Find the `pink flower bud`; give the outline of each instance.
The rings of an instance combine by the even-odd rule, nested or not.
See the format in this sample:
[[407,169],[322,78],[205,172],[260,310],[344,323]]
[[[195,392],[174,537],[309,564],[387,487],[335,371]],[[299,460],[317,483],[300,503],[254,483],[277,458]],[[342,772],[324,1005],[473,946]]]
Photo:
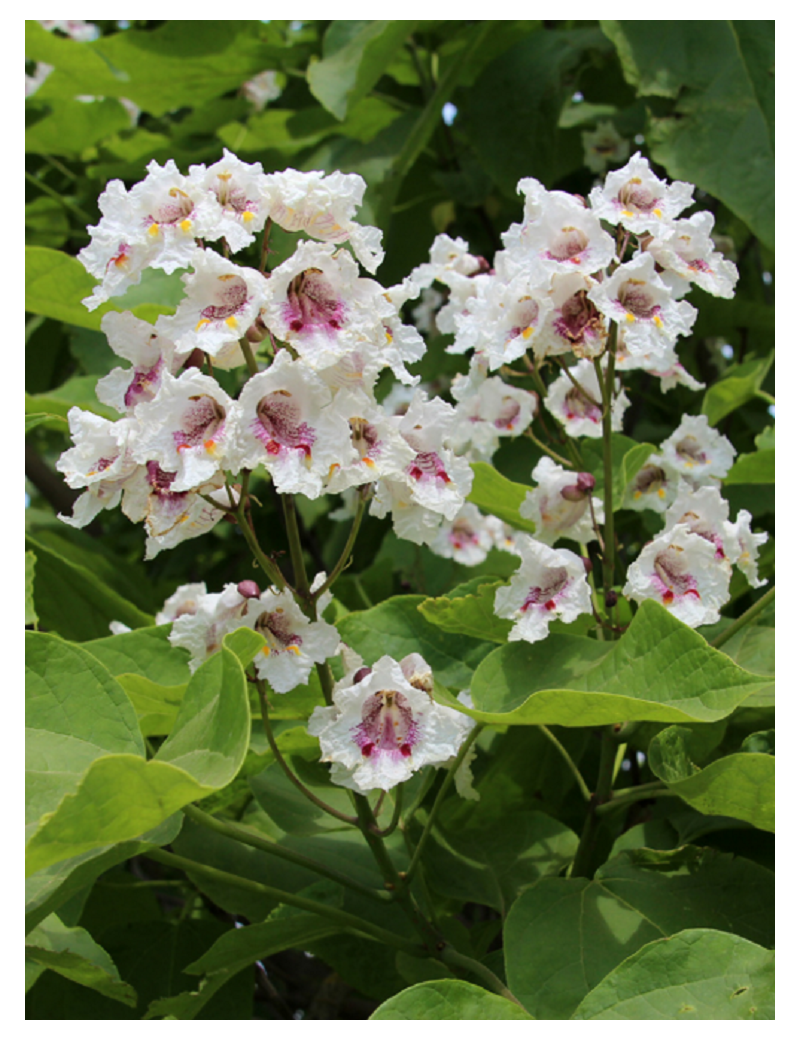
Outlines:
[[237,590],[242,597],[246,599],[252,598],[256,599],[261,596],[261,591],[257,583],[252,580],[243,580],[237,585]]

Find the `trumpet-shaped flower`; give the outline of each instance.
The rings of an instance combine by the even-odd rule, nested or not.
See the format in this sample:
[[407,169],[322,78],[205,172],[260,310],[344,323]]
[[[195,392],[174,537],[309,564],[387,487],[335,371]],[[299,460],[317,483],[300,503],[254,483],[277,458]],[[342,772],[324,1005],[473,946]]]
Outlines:
[[[568,370],[572,379],[565,371],[552,383],[543,402],[548,410],[564,427],[571,437],[585,436],[595,438],[602,437],[602,393],[594,366],[588,359],[583,359]],[[612,404],[612,430],[617,431],[622,429],[623,413],[630,402],[617,381],[617,392]]]
[[111,312],[103,315],[101,327],[113,351],[132,363],[132,368],[116,368],[98,381],[96,388],[97,399],[124,414],[132,415],[137,405],[153,399],[158,391],[162,377],[165,372],[175,375],[187,356],[175,352],[173,343],[157,333],[151,324],[137,318],[130,312]]
[[559,355],[570,352],[581,358],[593,358],[599,356],[604,350],[608,334],[606,319],[591,298],[591,293],[597,284],[592,278],[576,273],[558,275],[553,278],[550,296],[552,307],[543,324],[540,332],[532,341],[531,346],[537,358]]
[[735,458],[736,452],[729,440],[709,425],[706,415],[692,416],[685,415],[680,425],[671,436],[660,445],[660,450],[666,460],[693,484],[709,483],[725,477]]
[[476,566],[485,560],[490,550],[496,545],[498,519],[493,517],[484,516],[476,506],[470,503],[466,503],[452,521],[444,521],[430,544],[431,551],[444,558],[452,559],[466,566]]
[[693,628],[719,621],[720,609],[727,601],[731,568],[727,561],[718,559],[716,546],[704,537],[690,531],[688,525],[680,524],[667,530],[645,546],[637,560],[629,567],[623,594],[639,603],[647,599],[654,599],[661,603],[677,618]]
[[226,445],[229,429],[227,421],[232,402],[213,377],[201,374],[197,369],[188,369],[177,379],[165,372],[156,398],[137,407],[136,415],[141,427],[141,435],[137,440],[133,453],[136,461],[144,463],[155,459],[163,469],[176,473],[170,487],[172,492],[188,491],[211,479],[219,469],[226,467]]
[[530,537],[518,535],[516,550],[521,557],[520,569],[512,576],[510,584],[499,588],[495,596],[494,612],[499,617],[515,621],[508,638],[512,641],[524,640],[532,643],[547,637],[551,620],[559,619],[566,623],[573,621],[581,614],[591,612],[591,595],[583,559],[566,549],[555,549]]
[[236,252],[255,241],[255,235],[263,229],[269,213],[269,207],[265,189],[266,179],[260,163],[246,164],[227,149],[223,149],[223,158],[207,168],[203,165],[190,166],[188,180],[199,192],[198,214],[199,236],[212,241],[224,238],[231,252]]
[[637,235],[648,233],[656,235],[692,203],[693,186],[687,182],[675,181],[670,185],[656,177],[650,168],[648,161],[637,151],[625,166],[608,174],[602,187],[593,188],[589,197],[590,206],[596,215],[614,225],[620,224],[627,230]]
[[536,539],[549,545],[563,536],[583,544],[596,539],[589,502],[591,501],[597,523],[601,524],[604,519],[603,505],[600,499],[590,495],[595,482],[591,474],[576,473],[565,470],[548,457],[542,457],[534,469],[532,475],[539,485],[527,494],[519,510],[522,517],[533,521],[536,525]]
[[519,436],[530,424],[536,412],[538,401],[537,394],[506,384],[500,377],[476,378],[477,370],[471,365],[470,375],[454,378],[451,394],[457,400],[456,409],[457,423],[449,439],[452,447],[460,454],[467,454],[474,459],[490,459],[499,445],[501,438]]
[[184,608],[188,599],[194,609],[183,609],[164,619],[173,621],[169,639],[171,645],[187,649],[191,655],[189,665],[192,673],[212,654],[221,649],[224,636],[241,627],[252,627],[258,612],[252,600],[241,595],[236,584],[231,583],[226,585],[221,593],[206,593],[204,584],[180,587],[172,600],[180,596],[177,603]]
[[207,596],[207,589],[204,582],[180,585],[172,595],[166,599],[160,611],[155,614],[155,625],[161,625],[169,623],[184,615],[193,615],[197,613],[203,597]]
[[653,453],[639,471],[626,489],[623,500],[623,506],[637,511],[649,509],[662,513],[673,503],[683,482],[680,472],[662,456]]
[[339,461],[331,464],[326,491],[335,492],[371,483],[380,478],[401,474],[415,457],[414,451],[401,434],[396,423],[365,392],[358,390],[343,390],[338,392],[330,409],[330,417],[340,417],[350,430],[350,445],[343,444]]
[[715,249],[711,233],[714,222],[713,214],[707,211],[694,214],[687,219],[678,220],[670,227],[664,228],[657,237],[648,241],[645,246],[662,270],[659,275],[672,292],[673,298],[679,299],[689,291],[694,283],[712,295],[728,299],[733,297],[738,275],[736,266]]
[[431,670],[416,653],[400,663],[388,656],[381,657],[359,680],[346,687],[339,685],[333,693],[333,706],[315,708],[309,720],[308,733],[319,738],[323,762],[335,763],[330,775],[333,782],[365,794],[375,789],[388,790],[407,779],[423,765],[444,763],[455,756],[474,723],[470,717],[433,701],[429,692],[432,687]]

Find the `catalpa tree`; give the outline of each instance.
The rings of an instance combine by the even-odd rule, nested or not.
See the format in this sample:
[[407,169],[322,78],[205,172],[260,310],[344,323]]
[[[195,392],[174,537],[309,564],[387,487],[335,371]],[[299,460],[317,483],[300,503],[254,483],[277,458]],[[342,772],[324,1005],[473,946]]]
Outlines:
[[[28,372],[27,720],[29,729],[26,980],[29,1018],[766,1019],[773,1018],[774,712],[774,440],[770,329],[773,261],[771,23],[667,22],[654,42],[647,23],[425,22],[120,23],[29,22],[29,123]],[[673,63],[688,32],[706,42],[695,69]],[[708,96],[721,68],[730,86],[723,105]]]

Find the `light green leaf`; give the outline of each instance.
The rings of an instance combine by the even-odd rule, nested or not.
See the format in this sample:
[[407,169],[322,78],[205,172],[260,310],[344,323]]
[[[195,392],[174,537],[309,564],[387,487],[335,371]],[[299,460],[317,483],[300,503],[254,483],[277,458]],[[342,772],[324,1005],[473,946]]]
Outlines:
[[677,98],[672,116],[652,119],[647,135],[652,158],[665,167],[671,178],[686,180],[723,201],[770,249],[774,248],[775,197],[774,188],[774,21],[665,21],[657,33],[643,21],[603,21],[600,26],[616,45],[626,78],[642,94]]
[[471,463],[474,476],[472,488],[467,500],[478,506],[484,513],[495,516],[514,527],[531,534],[535,533],[536,527],[533,522],[522,518],[519,513],[519,508],[531,488],[511,481],[501,475],[494,466],[483,462]]
[[189,654],[184,648],[172,646],[168,638],[172,628],[171,624],[141,628],[134,631],[87,641],[82,647],[104,664],[111,674],[118,678],[127,675],[138,675],[166,685],[185,685],[191,679],[188,664]]
[[427,621],[446,632],[465,635],[504,644],[512,627],[512,621],[496,617],[493,609],[495,593],[503,582],[498,581],[488,584],[477,584],[474,593],[457,597],[444,596],[426,599],[417,607]]
[[511,1001],[466,982],[455,980],[442,979],[418,984],[407,989],[386,1001],[370,1016],[370,1020],[405,1020],[409,1021],[430,1020],[530,1020],[531,1016]]
[[545,877],[523,891],[509,912],[503,934],[508,986],[536,1018],[567,1018],[594,987],[618,965],[648,942],[675,934],[687,927],[711,928],[732,933],[767,946],[773,944],[774,878],[771,872],[746,859],[688,845],[671,852],[641,850],[624,852],[600,868],[594,879]]
[[111,98],[96,98],[89,101],[82,101],[70,99],[52,99],[49,103],[43,117],[26,128],[25,139],[25,152],[60,155],[78,159],[87,148],[104,138],[130,126],[130,116],[118,100]]
[[[611,437],[611,450],[613,473],[613,501],[615,510],[621,508],[626,490],[631,482],[650,456],[657,453],[657,447],[648,443],[639,443],[621,433],[613,433]],[[605,482],[602,441],[592,440],[583,442],[581,449],[585,460],[596,481],[594,496],[603,498]]]
[[67,434],[68,411],[73,407],[78,407],[85,411],[89,411],[115,422],[119,417],[114,409],[99,402],[96,396],[97,376],[74,376],[60,386],[39,394],[25,394],[26,424],[26,433],[29,420],[48,412],[38,422],[47,421],[52,425],[54,420],[58,421],[63,432]]
[[38,617],[36,613],[34,602],[33,582],[36,559],[35,554],[31,551],[25,551],[25,626],[32,625],[35,627],[38,625]]
[[79,927],[67,928],[56,915],[52,914],[33,930],[26,939],[26,957],[38,964],[50,969],[79,984],[95,990],[105,996],[132,1007],[136,1006],[137,996],[132,987],[121,980],[117,968],[106,951],[96,943],[85,929]]
[[693,744],[691,731],[681,726],[672,726],[660,732],[651,742],[648,753],[648,761],[655,774],[668,785],[670,789],[699,811],[709,815],[722,815],[744,820],[762,829],[775,832],[775,760],[773,755],[741,752],[720,758],[701,768],[693,761],[698,756]]
[[623,962],[584,998],[572,1017],[583,1020],[772,1020],[775,1016],[775,953],[735,935],[699,928],[683,930],[670,938],[653,941]]
[[367,664],[371,665],[386,653],[398,660],[413,652],[421,654],[430,666],[437,681],[445,685],[462,689],[469,686],[473,670],[491,648],[491,644],[461,635],[447,633],[426,621],[417,608],[425,597],[419,596],[398,596],[389,599],[369,610],[353,612],[341,621],[338,626],[342,639],[362,656]]
[[722,379],[713,384],[705,393],[701,408],[702,413],[706,415],[711,426],[716,426],[722,418],[741,407],[754,397],[760,389],[763,382],[772,367],[774,356],[774,350],[768,357],[755,359],[729,368]]
[[555,724],[567,726],[597,726],[625,720],[646,720],[663,722],[714,721],[727,716],[754,691],[764,688],[764,678],[741,670],[726,655],[712,649],[703,638],[654,601],[643,602],[623,638],[612,645],[577,636],[553,635],[538,643],[514,642],[493,651],[479,664],[472,679],[471,692],[475,709],[468,712],[476,719],[497,724]]
[[775,484],[775,449],[771,448],[740,456],[734,463],[724,480],[725,485],[738,484]]
[[250,732],[250,714],[244,673],[236,656],[225,645],[203,665],[192,676],[171,735],[158,750],[156,758],[148,762],[134,754],[110,754],[92,761],[74,792],[63,797],[54,812],[44,817],[28,844],[28,873],[103,845],[129,840],[158,825],[181,806],[221,788],[233,779],[244,761]]
[[103,581],[95,571],[72,561],[36,539],[26,537],[26,547],[35,552],[37,564],[34,580],[34,592],[42,624],[68,639],[83,640],[106,634],[111,620],[117,620],[134,628],[152,625],[152,617],[146,614]]
[[342,121],[349,110],[368,93],[383,74],[396,53],[415,26],[417,22],[397,21],[334,22],[330,24],[323,41],[323,58],[309,65],[307,76],[310,90],[325,108]]

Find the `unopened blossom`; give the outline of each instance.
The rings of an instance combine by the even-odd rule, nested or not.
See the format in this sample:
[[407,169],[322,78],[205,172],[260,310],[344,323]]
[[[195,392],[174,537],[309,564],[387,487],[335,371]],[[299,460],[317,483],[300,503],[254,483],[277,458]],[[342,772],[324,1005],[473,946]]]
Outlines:
[[343,390],[338,393],[329,408],[329,418],[339,417],[348,426],[350,433],[349,443],[342,444],[339,460],[331,464],[326,491],[336,492],[370,483],[380,478],[401,474],[414,459],[415,452],[402,435],[396,422],[362,390]]
[[[156,461],[151,461],[139,467],[125,485],[121,510],[134,522],[144,522],[146,534],[145,560],[152,559],[162,550],[199,536],[211,530],[221,519],[230,506],[227,490],[224,486],[224,476],[220,470],[214,477],[195,489],[179,492],[171,488],[177,474],[162,469]],[[218,507],[210,505],[208,497],[219,503]]]
[[646,241],[644,247],[654,258],[661,269],[660,275],[665,284],[671,289],[673,298],[679,299],[689,291],[694,284],[712,295],[728,299],[733,297],[738,275],[736,266],[715,249],[711,234],[714,223],[713,213],[706,211],[693,214],[688,218],[675,221],[672,226],[663,228],[658,236]]
[[644,354],[673,346],[679,337],[689,335],[697,315],[696,309],[686,301],[674,301],[668,288],[655,272],[655,262],[650,253],[641,253],[628,263],[620,265],[612,276],[590,290],[589,298],[606,317],[624,327],[626,348],[631,355]]
[[706,415],[690,416],[685,415],[680,425],[671,436],[660,445],[660,452],[685,478],[696,484],[707,483],[724,478],[734,462],[736,452],[729,440],[709,425]]
[[328,409],[333,396],[330,390],[302,360],[293,360],[287,351],[280,351],[270,367],[249,379],[231,410],[232,439],[228,449],[228,467],[235,472],[263,465],[273,478],[277,490],[282,493],[301,493],[312,499],[319,496],[333,466],[350,453],[350,430],[345,420]]
[[174,342],[177,350],[186,353],[198,348],[214,359],[233,342],[241,339],[255,322],[265,301],[267,279],[256,270],[240,266],[209,250],[197,251],[192,261],[193,272],[182,276],[186,293],[173,316],[160,315],[156,323],[156,330]]
[[204,239],[213,241],[224,238],[231,252],[236,252],[254,242],[256,234],[263,230],[269,211],[269,206],[265,191],[265,176],[260,163],[246,164],[227,149],[223,149],[223,158],[210,166],[196,165],[189,167],[189,182],[201,192],[198,207],[199,235]]
[[290,232],[301,231],[320,241],[338,244],[349,241],[358,260],[373,275],[385,256],[381,245],[382,233],[378,228],[358,224],[352,219],[361,204],[366,185],[358,174],[344,174],[338,171],[326,176],[320,171],[301,172],[291,169],[267,175],[265,190],[268,201],[270,218],[283,229]]
[[132,455],[131,444],[135,442],[138,426],[132,418],[126,418],[113,422],[92,413],[73,406],[68,413],[69,427],[74,446],[64,452],[56,463],[56,469],[63,474],[68,487],[88,489],[74,502],[72,517],[59,514],[59,519],[76,528],[82,528],[91,522],[103,508],[114,508],[119,502],[123,490],[139,468]]
[[594,279],[577,273],[557,275],[553,278],[550,294],[551,308],[537,336],[533,338],[530,345],[537,359],[572,352],[577,358],[592,358],[600,356],[605,348],[608,332],[608,325],[605,317],[592,300],[590,294],[597,284]]
[[680,524],[667,530],[645,546],[640,555],[629,567],[623,595],[640,603],[647,599],[654,599],[665,607],[677,618],[693,628],[719,621],[721,607],[729,600],[730,567],[727,561],[718,559],[715,545],[699,534],[692,534],[687,525]]
[[596,215],[614,225],[620,224],[627,230],[637,235],[646,233],[658,234],[663,227],[680,215],[692,202],[693,186],[686,182],[676,181],[671,184],[660,180],[651,170],[648,161],[637,151],[625,166],[608,174],[602,187],[593,188],[589,197],[590,206]]
[[91,242],[77,255],[87,271],[102,282],[84,302],[91,311],[112,296],[118,295],[139,282],[144,267],[155,267],[170,273],[177,269],[190,266],[201,251],[197,243],[197,207],[201,196],[171,159],[162,167],[153,159],[148,165],[147,177],[127,191],[121,180],[110,181],[98,201],[102,216],[100,224],[89,228]]
[[542,457],[531,474],[538,486],[528,493],[519,510],[522,517],[536,523],[536,539],[549,545],[562,536],[584,544],[596,538],[589,504],[591,500],[597,524],[602,524],[604,519],[603,505],[600,499],[591,495],[595,478],[589,473],[577,473],[566,470],[548,457]]
[[[564,427],[568,435],[574,437],[585,436],[593,438],[602,438],[602,392],[593,362],[584,359],[568,369],[572,379],[564,372],[551,384],[543,402],[548,410]],[[621,431],[624,411],[630,403],[618,380],[617,389],[611,407],[611,427],[613,431]]]
[[189,369],[176,378],[165,372],[155,398],[138,406],[136,416],[142,430],[132,451],[137,462],[144,463],[154,459],[165,470],[174,472],[175,476],[170,486],[173,492],[187,491],[213,478],[217,471],[227,467],[226,447],[230,430],[228,419],[232,401],[215,379],[195,369]]
[[535,642],[548,636],[550,622],[556,619],[569,623],[583,613],[591,612],[591,594],[582,557],[565,549],[555,549],[530,537],[520,535],[517,539],[517,551],[521,557],[520,569],[513,575],[509,585],[500,587],[495,595],[494,612],[499,617],[515,621],[508,640]]
[[578,272],[587,276],[602,270],[615,258],[615,240],[603,229],[596,214],[575,197],[560,191],[548,191],[534,178],[524,178],[516,188],[525,195],[525,218],[522,225],[513,225],[502,237],[506,249],[523,254],[529,264],[539,265],[550,274]]
[[172,342],[159,334],[151,324],[135,317],[131,312],[111,312],[104,315],[101,321],[101,328],[114,352],[132,363],[130,368],[116,368],[98,381],[96,388],[97,399],[124,414],[131,415],[138,404],[152,400],[158,391],[164,372],[175,375],[185,360],[187,355],[176,353]]
[[333,782],[364,794],[376,789],[387,791],[408,778],[424,765],[445,763],[455,755],[474,724],[470,717],[433,701],[430,692],[430,670],[421,659],[399,663],[388,656],[382,656],[359,681],[334,690],[332,707],[316,707],[309,720],[308,733],[319,738],[323,762],[333,762],[331,777]]
[[641,468],[626,489],[623,498],[623,506],[637,511],[649,509],[662,513],[673,503],[683,482],[680,471],[662,456],[653,453]]
[[155,625],[161,625],[173,622],[180,616],[196,614],[203,597],[207,596],[207,589],[204,582],[184,584],[178,587],[173,595],[166,599],[160,611],[155,614]]
[[[339,645],[339,636],[335,627],[321,619],[311,620],[302,612],[289,589],[279,591],[272,586],[257,599],[248,600],[250,616],[255,618],[252,627],[265,641],[254,660],[258,677],[267,681],[275,693],[285,693],[308,682],[313,665],[322,663],[335,654]],[[325,575],[317,575],[311,590],[321,587]],[[331,598],[322,597],[318,604],[318,615]]]
[[[186,606],[187,600],[194,609],[184,609],[165,619],[173,621],[169,639],[171,645],[189,650],[190,656],[189,666],[192,673],[214,653],[221,649],[224,636],[241,627],[253,627],[257,611],[250,601],[239,593],[236,584],[228,583],[221,593],[206,593],[204,584],[180,587],[173,598],[180,605]],[[191,589],[194,593],[186,594]]]
[[452,521],[444,521],[430,544],[431,551],[437,555],[467,566],[476,566],[485,560],[489,552],[496,544],[496,518],[484,516],[476,506],[466,502]]

